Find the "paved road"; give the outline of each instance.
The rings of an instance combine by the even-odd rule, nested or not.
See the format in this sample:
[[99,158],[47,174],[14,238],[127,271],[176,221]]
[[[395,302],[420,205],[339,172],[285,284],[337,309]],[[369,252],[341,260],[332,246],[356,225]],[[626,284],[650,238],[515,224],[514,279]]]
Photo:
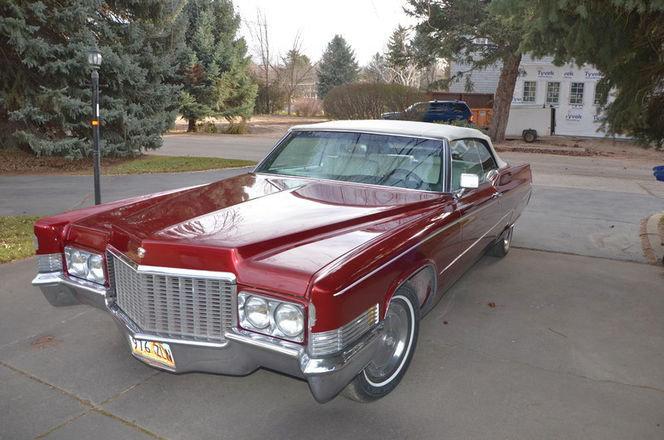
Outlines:
[[214,135],[196,134],[192,135],[186,134],[167,135],[163,137],[164,141],[163,147],[150,153],[161,155],[178,156],[221,157],[232,159],[259,160],[263,158],[270,149],[286,131],[279,131],[274,133],[250,135]]
[[448,294],[423,322],[416,354],[406,377],[393,394],[373,404],[359,404],[340,398],[319,406],[309,394],[306,383],[265,370],[242,378],[194,374],[176,376],[154,370],[133,359],[110,317],[88,307],[52,308],[29,283],[35,267],[34,259],[0,266],[0,439],[21,439],[44,435],[49,439],[188,438],[271,439],[303,438],[524,439],[576,438],[601,439],[664,439],[664,345],[662,271],[652,265],[515,249],[506,259],[484,258]]
[[[92,205],[94,201],[92,190],[92,176],[67,176],[28,175],[26,176],[0,176],[0,215],[47,215]],[[108,202],[135,196],[202,184],[245,172],[251,168],[186,173],[109,176],[103,176],[101,181],[102,193],[102,201]]]

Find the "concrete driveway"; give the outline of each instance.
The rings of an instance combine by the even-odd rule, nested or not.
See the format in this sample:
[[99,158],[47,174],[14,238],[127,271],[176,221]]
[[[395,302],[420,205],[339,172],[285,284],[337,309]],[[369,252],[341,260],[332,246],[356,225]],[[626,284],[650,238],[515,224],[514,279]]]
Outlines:
[[[246,378],[192,374],[178,376],[154,370],[133,359],[110,317],[87,307],[53,308],[29,283],[34,274],[35,259],[0,265],[0,440],[41,437],[69,439],[190,438],[274,439],[299,438],[411,438],[415,439],[506,438],[663,439],[664,426],[664,270],[642,263],[638,241],[639,220],[664,207],[664,189],[648,179],[646,164],[533,155],[511,154],[505,158],[532,161],[536,185],[533,200],[519,223],[515,235],[516,248],[504,259],[485,257],[451,289],[422,324],[417,350],[407,376],[392,395],[368,406],[338,398],[323,406],[314,402],[304,382],[261,369]],[[79,176],[0,177],[0,213],[51,213],[89,204],[89,177]],[[104,182],[104,200],[109,200],[217,179],[242,170],[219,172],[113,177]],[[270,144],[265,138],[257,148],[268,149]]]
[[264,370],[242,378],[196,374],[178,376],[153,370],[130,356],[128,346],[109,316],[87,307],[52,308],[29,283],[34,273],[34,259],[0,266],[0,422],[2,439],[43,437],[66,439],[193,438],[266,439],[310,438],[415,439],[506,438],[662,439],[664,435],[664,330],[661,319],[664,313],[663,270],[649,265],[536,251],[514,249],[505,260],[486,257],[455,285],[422,324],[417,350],[409,372],[394,393],[374,404],[358,404],[340,397],[325,405],[318,405],[309,394],[306,383]]

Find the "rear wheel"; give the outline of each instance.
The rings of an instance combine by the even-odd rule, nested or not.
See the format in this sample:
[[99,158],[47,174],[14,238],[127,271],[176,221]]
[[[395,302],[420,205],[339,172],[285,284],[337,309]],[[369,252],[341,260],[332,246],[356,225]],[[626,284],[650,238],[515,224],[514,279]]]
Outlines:
[[371,402],[387,395],[397,386],[407,370],[415,350],[418,335],[420,314],[418,301],[414,289],[407,284],[398,289],[389,304],[387,312],[383,322],[384,332],[379,343],[379,347],[374,357],[361,373],[356,376],[343,392],[344,396],[353,400],[361,402]]
[[495,243],[489,251],[489,254],[496,257],[503,257],[507,255],[511,247],[511,244],[513,232],[513,226],[510,226],[503,232]]

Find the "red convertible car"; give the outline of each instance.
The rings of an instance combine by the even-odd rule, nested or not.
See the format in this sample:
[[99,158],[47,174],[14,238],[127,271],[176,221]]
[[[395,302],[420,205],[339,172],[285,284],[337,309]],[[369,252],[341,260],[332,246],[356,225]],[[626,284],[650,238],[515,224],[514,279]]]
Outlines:
[[381,120],[377,121],[341,121],[293,127],[253,172],[202,185],[100,205],[41,219],[35,225],[38,247],[38,274],[33,282],[55,307],[86,302],[111,314],[127,341],[128,350],[137,358],[151,366],[176,373],[197,371],[243,376],[263,366],[306,380],[317,402],[329,401],[341,392],[358,401],[376,400],[393,390],[405,374],[416,347],[420,319],[433,308],[442,295],[486,250],[498,257],[509,252],[514,224],[532,195],[530,166],[508,164],[498,157],[489,139],[478,130],[429,123]]

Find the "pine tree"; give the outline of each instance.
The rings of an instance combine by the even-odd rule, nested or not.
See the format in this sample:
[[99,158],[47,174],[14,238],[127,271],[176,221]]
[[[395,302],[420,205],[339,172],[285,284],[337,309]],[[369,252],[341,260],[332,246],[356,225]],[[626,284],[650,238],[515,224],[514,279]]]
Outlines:
[[419,41],[418,45],[429,49],[431,56],[447,59],[454,59],[470,65],[472,69],[480,69],[500,62],[502,66],[496,93],[494,95],[493,116],[489,129],[489,134],[494,141],[504,141],[506,127],[522,54],[521,42],[532,17],[526,0],[519,4],[515,2],[513,10],[504,11],[500,0],[489,1],[467,0],[408,0],[410,5],[409,13],[421,20],[417,27]]
[[399,25],[393,32],[388,42],[386,55],[385,57],[387,65],[391,74],[391,82],[413,87],[416,86],[419,78],[419,70],[415,55],[415,51],[410,41],[409,34],[409,30]]
[[[239,40],[235,46],[234,57],[231,61],[229,70],[221,74],[220,78],[215,85],[215,115],[226,118],[230,125],[229,132],[238,133],[244,132],[245,128],[245,122],[253,113],[258,87],[249,74],[249,68],[250,60],[246,55],[246,46],[243,40]],[[239,117],[239,124],[235,123]]]
[[339,35],[335,35],[328,45],[319,64],[318,75],[318,91],[319,97],[324,98],[328,91],[334,87],[343,84],[352,82],[357,79],[359,70],[358,65],[355,59],[354,53],[343,37]]
[[87,63],[87,51],[96,44],[104,57],[100,72],[101,98],[101,148],[104,155],[134,155],[145,149],[158,148],[162,145],[161,135],[173,122],[176,115],[178,87],[175,83],[175,75],[184,27],[180,15],[183,5],[182,0],[136,2],[131,0],[100,1],[72,0],[64,7],[54,0],[36,1],[6,0],[0,4],[0,62],[0,140],[2,146],[13,145],[30,149],[40,155],[60,154],[71,158],[91,155],[90,130],[90,68]]
[[388,42],[387,48],[386,59],[389,65],[395,69],[403,69],[408,67],[411,63],[413,56],[408,40],[408,30],[400,25],[393,31]]
[[[253,111],[253,105],[257,89],[252,82],[249,75],[249,62],[245,40],[237,37],[241,21],[240,17],[236,14],[231,0],[190,0],[187,6],[188,28],[186,42],[189,58],[182,75],[184,79],[184,87],[180,97],[180,112],[188,121],[188,131],[196,131],[196,121],[206,117],[213,116],[226,117],[229,121],[236,117],[247,119]],[[232,85],[239,89],[229,89]]]
[[375,53],[372,57],[368,65],[363,68],[362,77],[364,81],[372,83],[386,83],[391,81],[391,77],[385,57],[379,53]]

